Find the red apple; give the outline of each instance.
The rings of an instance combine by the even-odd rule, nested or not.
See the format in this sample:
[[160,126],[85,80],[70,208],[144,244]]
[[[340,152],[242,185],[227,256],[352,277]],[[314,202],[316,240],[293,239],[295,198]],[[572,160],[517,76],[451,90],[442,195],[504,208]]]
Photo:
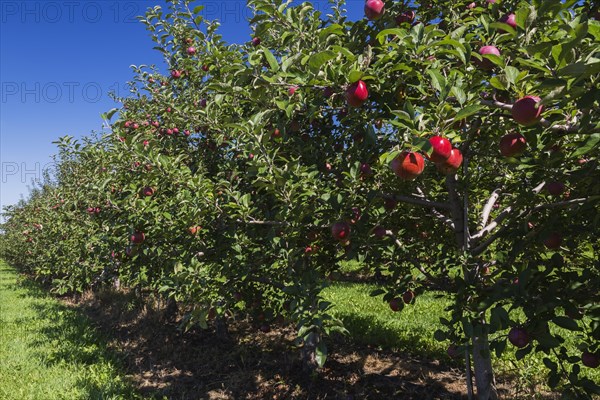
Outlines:
[[142,194],[145,196],[153,196],[155,192],[155,189],[151,187],[147,186],[142,189]]
[[350,234],[351,230],[350,226],[347,222],[341,221],[337,221],[339,222],[334,223],[331,228],[331,232],[334,239],[341,241],[343,241],[347,240]]
[[519,348],[525,347],[529,344],[530,340],[529,336],[527,332],[524,328],[518,327],[512,327],[508,334],[508,340],[515,346]]
[[130,238],[131,242],[135,244],[141,244],[145,239],[145,234],[142,232],[136,232],[132,234]]
[[[500,51],[494,46],[489,45],[491,46],[484,46],[479,49],[479,54],[483,56],[484,55],[493,55],[500,56]],[[477,64],[483,69],[488,70],[493,69],[494,65],[494,63],[484,57],[483,58],[480,63],[478,60]]]
[[180,70],[172,70],[171,72],[171,76],[176,79],[181,77],[182,73]]
[[450,156],[452,148],[451,142],[447,139],[440,136],[434,136],[429,139],[429,142],[433,148],[432,152],[430,156],[425,155],[429,160],[435,163],[441,163],[447,160]]
[[367,19],[372,20],[376,20],[380,18],[384,14],[385,10],[385,3],[381,0],[366,0],[364,7],[364,11]]
[[384,207],[387,211],[391,211],[394,210],[398,203],[396,200],[389,198],[388,198],[384,200]]
[[508,134],[502,137],[499,145],[502,156],[507,157],[513,157],[522,153],[526,148],[526,140],[524,136],[519,133],[511,133],[513,134]]
[[414,21],[415,17],[415,12],[413,11],[406,11],[396,16],[395,20],[398,25],[405,23],[411,23]]
[[277,128],[276,127],[271,136],[273,139],[277,139],[281,138],[281,133],[279,129]]
[[201,66],[203,67],[201,67],[204,72],[208,72],[209,70],[209,66],[205,64],[203,65]]
[[439,171],[446,175],[453,174],[457,172],[459,168],[462,163],[463,159],[462,153],[458,149],[454,148],[451,151],[450,156],[447,160],[442,163],[436,164]]
[[[503,16],[499,19],[499,22],[505,23],[515,29],[517,28],[516,19],[516,15],[513,13],[509,14],[507,14]],[[504,31],[502,30],[502,32],[506,32]]]
[[565,186],[562,182],[558,181],[554,181],[547,184],[546,185],[546,189],[548,193],[554,196],[558,196],[562,194],[565,190]]
[[373,175],[373,173],[372,169],[368,163],[361,163],[360,170],[361,176],[364,177],[368,177]]
[[349,105],[353,107],[359,107],[367,100],[368,96],[368,91],[367,86],[365,82],[360,80],[348,86],[345,93],[346,95],[346,99]]
[[252,38],[251,42],[254,47],[258,46],[259,44],[260,46],[261,40],[259,37],[255,37],[253,38]]
[[415,296],[414,292],[413,291],[409,289],[403,293],[402,298],[405,304],[410,304],[413,300]]
[[298,86],[290,86],[288,89],[288,94],[291,96],[293,96],[298,88]]
[[195,47],[188,47],[186,51],[188,55],[193,55],[197,52],[196,51]]
[[536,96],[526,96],[516,101],[513,105],[511,112],[514,120],[518,123],[522,125],[529,126],[534,124],[538,122],[541,118],[541,114],[543,111],[543,106],[536,107],[536,105],[541,99]]
[[414,152],[404,151],[391,161],[390,166],[393,172],[402,179],[407,180],[413,180],[423,172],[424,168],[424,158],[418,153]]
[[555,249],[559,248],[562,242],[562,237],[559,233],[555,232],[551,232],[546,238],[543,243],[549,249]]
[[377,225],[379,226],[374,227],[372,232],[374,236],[378,238],[382,238],[386,236],[386,230],[384,227]]
[[188,232],[193,236],[195,236],[201,228],[201,226],[195,225],[197,226],[192,226],[188,228]]
[[400,310],[402,306],[401,305],[400,299],[396,298],[393,299],[389,301],[389,305],[392,311],[396,312]]
[[586,351],[582,353],[582,357],[581,357],[583,365],[590,368],[598,368],[600,365],[600,357],[598,353],[591,353],[587,351]]

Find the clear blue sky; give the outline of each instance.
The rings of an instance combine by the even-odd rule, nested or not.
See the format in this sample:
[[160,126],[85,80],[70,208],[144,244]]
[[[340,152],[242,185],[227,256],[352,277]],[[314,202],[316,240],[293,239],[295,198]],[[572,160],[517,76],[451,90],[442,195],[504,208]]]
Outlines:
[[[162,0],[131,1],[125,0],[87,1],[20,1],[0,0],[0,158],[1,162],[0,191],[0,207],[15,203],[23,195],[27,195],[31,180],[40,177],[43,170],[51,166],[51,157],[57,150],[51,142],[64,135],[81,137],[101,128],[100,114],[116,106],[108,95],[111,90],[126,95],[125,83],[133,77],[130,65],[155,64],[164,68],[160,53],[152,49],[153,43],[143,24],[134,18],[143,14],[148,7],[165,4]],[[202,13],[205,18],[221,20],[221,32],[227,42],[245,42],[251,37],[247,19],[250,15],[244,1],[230,0],[226,1],[197,1],[206,6]],[[349,0],[347,8],[352,19],[362,18],[364,1]],[[325,0],[313,3],[318,10],[326,11],[329,3]]]

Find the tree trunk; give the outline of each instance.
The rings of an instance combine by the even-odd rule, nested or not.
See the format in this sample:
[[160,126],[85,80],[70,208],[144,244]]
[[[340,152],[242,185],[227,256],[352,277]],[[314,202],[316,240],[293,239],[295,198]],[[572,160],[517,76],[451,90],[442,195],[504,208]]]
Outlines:
[[311,332],[305,340],[302,349],[301,353],[303,366],[304,371],[308,373],[312,373],[317,370],[318,364],[316,358],[316,352],[317,346],[320,341],[320,335],[315,332]]
[[475,336],[472,338],[473,350],[473,363],[476,387],[477,387],[477,396],[478,400],[498,400],[498,395],[494,375],[491,362],[491,357],[489,348],[488,335],[487,329],[484,328],[480,336]]
[[225,341],[229,340],[229,336],[227,320],[226,320],[225,316],[221,315],[218,315],[215,320],[215,332],[218,338]]

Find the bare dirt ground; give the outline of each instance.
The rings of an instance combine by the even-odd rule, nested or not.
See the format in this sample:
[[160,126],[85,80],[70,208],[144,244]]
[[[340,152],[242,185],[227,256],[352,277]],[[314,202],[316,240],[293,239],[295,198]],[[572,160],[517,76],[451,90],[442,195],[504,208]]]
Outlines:
[[[127,373],[143,395],[150,397],[187,400],[196,399],[340,399],[344,400],[375,399],[467,399],[465,377],[462,370],[434,360],[428,360],[354,344],[347,338],[336,338],[329,343],[331,353],[323,370],[311,377],[303,372],[297,350],[293,346],[294,332],[290,326],[279,326],[264,334],[245,321],[237,321],[229,324],[229,337],[218,337],[214,330],[192,330],[184,333],[177,329],[177,322],[167,322],[161,311],[142,309],[130,309],[126,294],[110,292],[97,295],[87,294],[76,299],[62,299],[67,303],[84,311],[100,331],[108,338],[111,349],[121,356]],[[510,399],[557,398],[551,395],[542,396],[517,390],[508,383],[499,382],[502,398]]]

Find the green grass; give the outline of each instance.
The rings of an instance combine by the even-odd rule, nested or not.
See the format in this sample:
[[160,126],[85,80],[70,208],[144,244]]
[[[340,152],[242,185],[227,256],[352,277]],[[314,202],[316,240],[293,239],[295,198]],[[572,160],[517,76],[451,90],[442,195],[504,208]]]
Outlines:
[[90,321],[81,314],[50,297],[36,285],[26,280],[21,282],[14,270],[0,260],[0,399],[6,400],[105,399],[133,399],[140,398],[134,391],[118,367],[119,361],[115,354],[109,352],[101,338],[91,326]]
[[[409,305],[399,312],[392,312],[387,304],[382,300],[382,296],[371,297],[369,293],[377,287],[371,284],[357,283],[335,283],[323,292],[325,299],[333,303],[332,313],[342,320],[350,333],[351,339],[355,342],[431,358],[441,359],[458,366],[463,362],[450,359],[446,354],[447,342],[437,342],[433,337],[435,330],[441,327],[440,317],[450,318],[444,310],[449,303],[447,299],[435,297],[435,294],[429,293],[418,296],[413,305]],[[509,344],[500,359],[493,358],[496,371],[514,381],[516,385],[532,387],[544,381],[547,371],[542,360],[546,355],[542,353],[530,354],[518,362],[515,357],[515,348]],[[580,341],[578,333],[558,328],[552,330],[561,334],[565,339],[571,355],[581,355],[576,346]],[[600,370],[582,367],[582,375],[594,381],[600,381]],[[357,266],[347,266],[347,270],[353,270]]]

